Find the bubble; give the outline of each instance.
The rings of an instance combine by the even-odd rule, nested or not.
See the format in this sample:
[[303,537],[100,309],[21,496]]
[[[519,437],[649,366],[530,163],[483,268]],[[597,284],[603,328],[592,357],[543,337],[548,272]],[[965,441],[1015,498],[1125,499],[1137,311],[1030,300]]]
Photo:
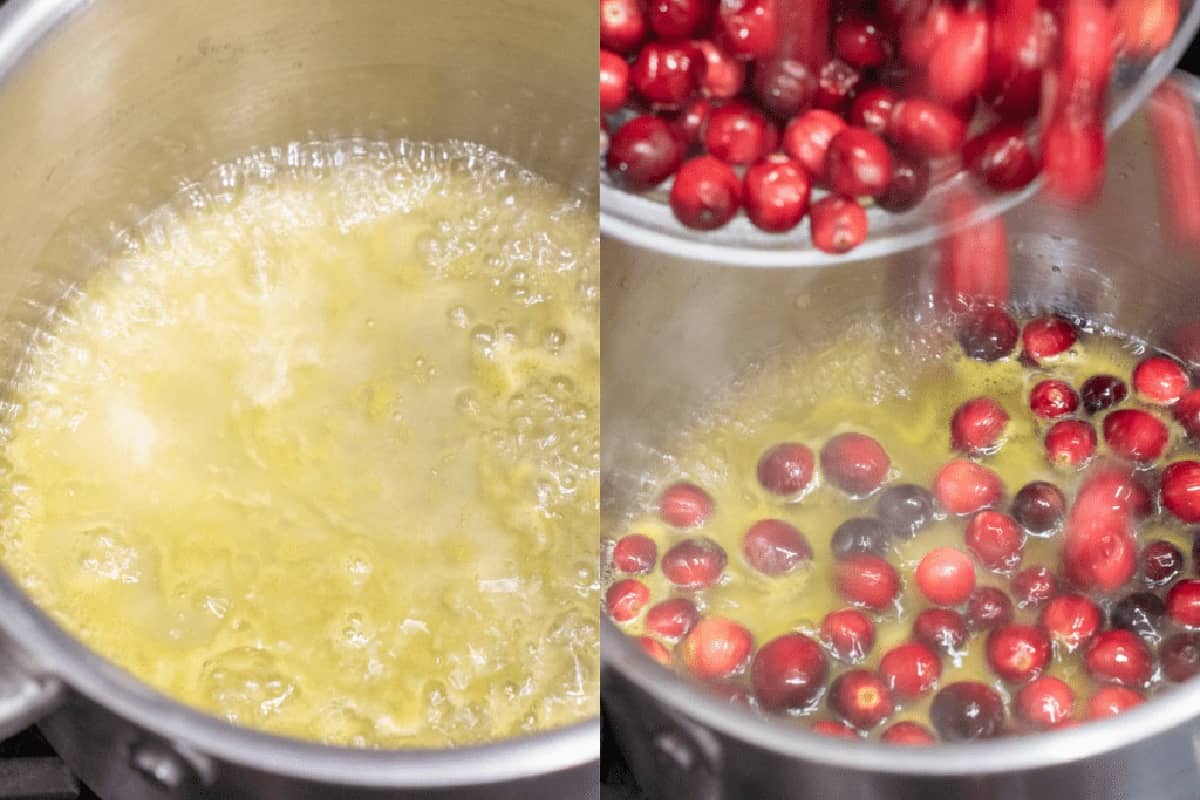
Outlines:
[[462,305],[456,305],[449,309],[447,315],[448,319],[453,326],[462,329],[466,329],[470,323],[470,315],[467,308]]

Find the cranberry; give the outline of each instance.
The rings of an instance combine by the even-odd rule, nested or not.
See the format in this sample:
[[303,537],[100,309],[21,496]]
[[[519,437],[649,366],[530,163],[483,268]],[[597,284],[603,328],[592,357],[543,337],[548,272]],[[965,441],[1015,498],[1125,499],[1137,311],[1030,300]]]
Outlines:
[[993,453],[999,446],[999,441],[1009,420],[1008,414],[998,402],[988,397],[979,397],[967,401],[958,407],[951,420],[951,440],[953,448],[970,456],[979,456]]
[[885,210],[895,213],[912,209],[924,198],[928,190],[930,178],[928,163],[924,160],[903,154],[893,154],[893,165],[892,178],[885,192],[876,199],[876,204]]
[[882,610],[891,606],[900,592],[900,581],[895,569],[885,560],[875,555],[866,553],[855,553],[837,562],[835,576],[836,588],[840,595],[850,602],[876,610]]
[[887,146],[881,138],[863,128],[847,127],[834,137],[830,144],[826,159],[826,180],[833,191],[852,197],[867,196],[874,197],[882,194],[887,187],[891,177],[892,167],[890,154]]
[[1103,424],[1104,439],[1110,450],[1119,457],[1142,464],[1152,462],[1161,456],[1166,447],[1168,436],[1167,428],[1162,422],[1148,412],[1138,409],[1120,409],[1110,412],[1105,418]]
[[876,513],[893,534],[905,538],[913,538],[934,516],[934,499],[931,493],[923,487],[912,484],[896,484],[883,489],[876,502]]
[[844,723],[830,720],[822,720],[813,722],[810,729],[816,734],[832,738],[848,739],[857,740],[860,738],[858,732]]
[[831,684],[829,692],[829,703],[832,709],[852,725],[862,730],[868,730],[882,723],[894,710],[894,706],[891,694],[884,682],[877,674],[865,669],[852,669],[843,673]]
[[1005,716],[1003,700],[997,691],[980,682],[966,681],[949,684],[936,694],[930,706],[930,720],[941,739],[948,742],[992,738],[1002,734]]
[[729,165],[711,156],[700,156],[684,162],[675,176],[669,199],[672,210],[678,220],[687,227],[704,231],[716,229],[726,224],[734,217],[741,203],[742,187],[737,175]]
[[1172,636],[1163,643],[1159,651],[1163,673],[1167,680],[1174,682],[1181,682],[1191,678],[1200,672],[1200,635],[1193,633],[1180,633]]
[[1200,389],[1192,389],[1183,393],[1178,402],[1172,407],[1172,414],[1176,421],[1182,426],[1189,437],[1200,438]]
[[651,42],[643,46],[631,68],[630,75],[632,84],[641,97],[654,106],[664,108],[677,108],[690,98],[697,88],[697,53],[690,44]]
[[848,493],[859,495],[869,494],[880,486],[890,465],[890,460],[883,448],[876,440],[862,433],[850,432],[836,435],[825,443],[820,454],[821,465],[825,476],[831,483]]
[[1185,579],[1178,582],[1171,588],[1166,597],[1166,612],[1172,621],[1181,626],[1189,628],[1200,628],[1200,579]]
[[1068,652],[1074,652],[1087,643],[1100,627],[1103,621],[1101,612],[1095,603],[1083,595],[1072,593],[1064,593],[1051,598],[1041,611],[1039,621],[1052,640]]
[[606,157],[607,170],[614,180],[630,191],[642,191],[652,188],[670,177],[680,167],[686,146],[682,132],[657,116],[643,115],[632,119],[620,127],[611,138]]
[[756,64],[753,83],[755,93],[764,109],[779,120],[788,120],[810,107],[816,88],[816,77],[804,62],[793,59],[773,59]]
[[794,229],[808,210],[811,187],[811,181],[806,171],[799,164],[783,154],[769,155],[746,170],[744,178],[745,207],[747,216],[756,227],[769,233],[780,233]]
[[936,737],[930,730],[918,723],[911,721],[900,721],[887,728],[881,735],[881,742],[897,745],[919,746],[936,744]]
[[1030,408],[1037,417],[1052,419],[1074,412],[1078,406],[1078,397],[1073,389],[1066,382],[1059,380],[1045,380],[1037,383],[1031,391],[1029,401]]
[[809,706],[822,690],[828,671],[828,663],[820,646],[809,637],[796,633],[789,633],[775,638],[761,647],[755,657],[750,670],[751,683],[760,706],[768,710],[800,709]]
[[870,553],[881,556],[888,552],[891,531],[879,520],[864,517],[849,519],[840,524],[831,538],[831,549],[835,558],[842,559],[856,553]]
[[1031,534],[1042,536],[1050,535],[1059,528],[1066,510],[1066,501],[1064,495],[1054,484],[1043,481],[1034,481],[1021,488],[1014,498],[1012,506],[1013,517]]
[[1011,123],[1001,122],[968,141],[963,146],[963,161],[969,171],[987,186],[998,191],[1012,191],[1026,186],[1037,176],[1039,169],[1036,158],[1025,135],[1023,126]]
[[956,15],[955,9],[947,3],[936,2],[932,3],[914,3],[904,15],[904,19],[899,20],[901,52],[904,61],[913,66],[924,67],[932,55],[939,41],[944,38],[954,23]]
[[1128,523],[1118,519],[1107,521],[1068,523],[1062,557],[1064,574],[1073,585],[1089,591],[1111,592],[1123,586],[1131,579],[1136,568],[1136,545],[1128,529]]
[[1008,355],[1014,350],[1018,337],[1018,329],[1016,323],[1008,313],[996,306],[985,306],[967,314],[961,322],[958,329],[958,340],[965,354],[972,359],[988,362],[995,361]]
[[972,630],[986,630],[1006,625],[1012,620],[1014,612],[1012,602],[1006,593],[994,587],[984,586],[977,589],[968,599],[965,619]]
[[1036,362],[1059,355],[1069,350],[1077,342],[1077,332],[1075,327],[1069,320],[1056,316],[1046,316],[1033,319],[1024,326],[1021,333],[1024,355]]
[[612,555],[613,566],[619,571],[631,574],[639,574],[651,571],[654,567],[657,555],[657,547],[654,541],[648,537],[640,534],[631,534],[623,537],[615,544]]
[[721,617],[708,617],[697,622],[682,642],[680,651],[682,663],[694,675],[702,679],[722,678],[739,670],[746,662],[753,648],[753,639],[749,631],[740,624]]
[[1141,554],[1143,579],[1148,586],[1155,587],[1164,585],[1177,577],[1182,570],[1184,565],[1183,553],[1173,544],[1165,540],[1156,540],[1147,544],[1143,549]]
[[887,40],[878,23],[872,18],[858,12],[851,12],[836,24],[833,33],[833,41],[835,49],[840,57],[849,64],[855,67],[869,69],[881,66],[888,58]]
[[1049,195],[1070,204],[1078,205],[1089,201],[1101,191],[1104,179],[1105,143],[1103,126],[1099,124],[1075,125],[1053,121],[1044,131],[1042,137],[1042,165],[1046,189]]
[[1022,683],[1038,677],[1050,659],[1050,640],[1040,628],[1028,625],[1009,624],[994,629],[987,639],[987,659],[992,670],[1004,680],[1015,683]]
[[951,514],[960,515],[969,514],[996,504],[1000,499],[1003,489],[1002,481],[996,473],[986,467],[967,460],[957,459],[946,464],[934,478],[933,494],[944,509]]
[[774,446],[762,454],[757,464],[757,475],[760,485],[767,491],[780,496],[791,497],[799,494],[809,487],[813,475],[814,463],[814,456],[810,448],[803,444],[792,442],[785,442]]
[[926,88],[932,99],[951,105],[972,99],[983,87],[987,77],[989,34],[988,14],[982,8],[968,7],[952,16],[946,34],[936,39],[925,65]]
[[1134,478],[1129,469],[1115,464],[1105,463],[1093,470],[1084,481],[1079,490],[1072,512],[1081,521],[1086,521],[1090,518],[1103,522],[1110,521],[1115,517],[1145,517],[1152,509],[1152,500],[1146,488]]
[[743,538],[743,553],[748,564],[760,573],[771,576],[787,574],[802,564],[812,560],[812,550],[806,538],[792,525],[777,519],[764,519],[756,522],[748,529]]
[[1094,414],[1119,404],[1127,398],[1127,388],[1125,382],[1115,376],[1102,374],[1090,377],[1086,380],[1081,388],[1081,395],[1084,407],[1088,414]]
[[997,0],[991,7],[992,11],[988,70],[989,78],[984,95],[998,115],[1005,119],[1017,121],[1027,120],[1036,114],[1040,106],[1044,67],[1049,59],[1056,37],[1054,17],[1029,0]]
[[962,119],[951,110],[934,102],[920,98],[908,97],[895,104],[888,130],[889,136],[896,146],[914,155],[929,158],[946,156],[957,152],[963,144],[966,128]]
[[843,113],[861,78],[861,73],[853,66],[839,59],[832,59],[823,65],[817,74],[817,87],[813,101],[814,107],[839,113]]
[[1161,355],[1147,358],[1138,363],[1133,371],[1132,382],[1136,393],[1147,402],[1163,405],[1169,405],[1177,402],[1184,392],[1188,390],[1190,381],[1187,374],[1181,365],[1173,359]]
[[800,163],[812,175],[822,177],[825,173],[825,163],[829,146],[835,136],[846,128],[846,122],[839,116],[829,111],[818,109],[811,109],[792,120],[785,129],[783,136],[783,148],[786,154]]
[[638,616],[649,599],[649,589],[641,582],[635,579],[623,579],[612,584],[606,592],[606,604],[611,618],[618,622],[626,622]]
[[834,195],[828,195],[813,204],[810,210],[812,240],[815,246],[822,251],[833,254],[842,254],[854,249],[866,239],[868,221],[866,213],[855,199]]
[[1161,500],[1164,507],[1183,522],[1190,524],[1200,522],[1200,462],[1186,460],[1170,464],[1162,473],[1161,484]]
[[599,62],[599,90],[600,106],[602,114],[610,114],[622,108],[628,100],[629,78],[629,66],[621,56],[607,50],[601,50]]
[[960,650],[967,641],[968,633],[966,622],[961,614],[950,609],[938,608],[928,608],[919,613],[913,623],[913,637],[931,648],[950,653]]
[[1095,81],[1107,81],[1115,51],[1113,47],[1114,33],[1111,16],[1106,4],[1100,0],[1064,0],[1060,8],[1062,25],[1060,58],[1064,75],[1069,78],[1089,79]]
[[851,607],[831,612],[823,619],[820,630],[820,639],[828,647],[835,658],[852,664],[863,660],[873,647],[875,640],[874,625],[868,617],[860,611]]
[[1166,607],[1162,599],[1150,592],[1137,592],[1126,596],[1113,606],[1110,617],[1112,627],[1131,631],[1153,642],[1157,642]]
[[965,533],[965,543],[978,560],[988,569],[1003,574],[1013,571],[1021,563],[1024,535],[1014,519],[1000,512],[989,510],[983,510],[974,515],[968,524]]
[[695,69],[698,89],[707,97],[718,100],[725,100],[737,96],[745,83],[746,66],[710,41],[703,40],[695,43],[698,54]]
[[689,145],[699,144],[708,116],[711,111],[712,105],[707,99],[699,98],[688,103],[679,113],[675,120],[675,124],[686,140]]
[[702,29],[709,19],[709,3],[705,0],[653,0],[649,7],[649,26],[658,38],[670,40],[687,39]]
[[675,544],[663,556],[661,562],[662,571],[669,581],[676,586],[687,589],[703,589],[714,585],[720,577],[727,563],[727,557],[724,549],[715,541],[705,538],[689,538]]
[[706,492],[694,484],[679,483],[670,487],[662,494],[659,504],[661,518],[670,525],[680,528],[687,528],[696,526],[707,520],[713,512],[713,502]]
[[724,46],[739,57],[747,59],[759,59],[768,57],[776,50],[779,24],[777,3],[773,0],[722,0],[718,6],[717,27],[718,34]]
[[1077,420],[1060,420],[1052,425],[1045,436],[1044,443],[1048,461],[1056,466],[1081,467],[1089,463],[1096,449],[1097,437],[1094,429],[1090,424]]
[[1017,692],[1015,705],[1018,713],[1027,723],[1038,729],[1047,729],[1056,727],[1072,718],[1075,699],[1074,693],[1070,686],[1060,679],[1050,676],[1042,676],[1025,685]]
[[1141,638],[1128,630],[1112,629],[1097,634],[1086,649],[1084,660],[1088,672],[1094,681],[1113,683],[1126,686],[1143,686],[1150,680],[1152,673],[1152,658],[1149,650]]
[[600,43],[603,48],[621,53],[629,53],[635,50],[646,37],[647,25],[642,0],[600,0]]
[[709,116],[704,136],[705,146],[710,155],[730,164],[741,165],[751,164],[767,153],[769,137],[768,129],[770,124],[763,115],[743,101],[733,101],[712,111]]
[[1025,608],[1040,606],[1054,596],[1058,589],[1057,580],[1052,572],[1044,566],[1031,566],[1015,574],[1012,578],[1010,584],[1010,589],[1018,607]]
[[[984,304],[1000,304],[1007,301],[1009,294],[1007,236],[1005,221],[999,217],[964,225],[964,221],[981,208],[980,199],[966,188],[952,192],[942,205],[939,215],[944,224],[951,227],[950,233],[942,240],[935,295],[938,304],[951,310],[972,310],[976,318],[967,320],[966,331],[993,335],[998,341],[981,343],[988,347],[1000,345],[1010,337],[1014,345],[1017,334],[1016,324],[1000,311],[980,307]],[[1012,349],[1005,343],[1002,355]]]
[[646,636],[637,637],[637,641],[644,653],[657,663],[663,666],[669,666],[671,663],[671,656],[669,650],[661,643],[652,637]]
[[964,602],[974,590],[976,579],[974,567],[970,557],[962,551],[951,547],[938,547],[928,552],[921,560],[915,572],[915,580],[922,594],[933,604],[947,606],[955,606]]
[[1110,685],[1099,688],[1088,701],[1088,719],[1100,719],[1112,717],[1145,701],[1145,697],[1140,693],[1127,687]]
[[920,642],[905,642],[891,649],[881,659],[879,669],[887,685],[898,698],[915,698],[929,691],[935,687],[941,675],[941,665],[937,654]]
[[877,136],[885,135],[894,105],[899,99],[898,93],[886,87],[876,86],[857,94],[852,103],[848,117],[851,125],[860,127]]
[[700,616],[693,602],[684,598],[672,598],[659,602],[647,611],[645,621],[645,629],[649,632],[670,640],[675,640],[685,636],[692,628]]
[[1165,49],[1178,25],[1180,10],[1179,0],[1117,0],[1114,11],[1114,19],[1122,49],[1133,58],[1146,59]]

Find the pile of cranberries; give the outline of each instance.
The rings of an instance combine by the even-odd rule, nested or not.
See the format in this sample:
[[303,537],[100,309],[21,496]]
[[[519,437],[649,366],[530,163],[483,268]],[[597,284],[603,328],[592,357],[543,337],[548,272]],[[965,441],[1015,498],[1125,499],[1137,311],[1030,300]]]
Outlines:
[[[1103,182],[1105,97],[1116,54],[1144,60],[1165,47],[1179,22],[1179,0],[826,0],[600,0],[600,97],[608,173],[619,186],[638,193],[673,179],[668,200],[675,215],[687,227],[706,231],[725,225],[742,209],[755,226],[772,234],[792,230],[808,214],[814,246],[838,254],[860,245],[868,232],[864,201],[894,212],[913,208],[928,191],[931,169],[939,176],[965,168],[986,187],[1001,192],[1019,189],[1044,172],[1048,189],[1061,199],[1080,203],[1094,196]],[[816,187],[828,192],[809,203]]]
[[[676,668],[757,710],[807,718],[816,732],[857,740],[878,731],[881,741],[908,745],[976,739],[1055,728],[1120,713],[1162,686],[1200,673],[1200,535],[1197,528],[1189,557],[1161,532],[1200,524],[1200,394],[1182,364],[1164,353],[1143,357],[1129,375],[1094,374],[1072,386],[1053,366],[1086,346],[1075,323],[1056,315],[1033,318],[1022,326],[1002,307],[983,307],[962,316],[955,330],[964,356],[983,362],[1017,360],[1033,373],[1026,407],[1036,438],[1010,436],[1011,412],[990,396],[964,398],[945,425],[955,455],[923,486],[897,476],[885,443],[864,432],[841,432],[813,447],[800,441],[779,442],[762,453],[754,476],[764,499],[803,505],[818,482],[845,496],[858,510],[830,533],[831,580],[841,601],[820,622],[757,642],[748,621],[707,614],[706,592],[739,570],[769,581],[808,580],[814,556],[806,534],[782,518],[748,520],[736,554],[703,533],[718,510],[708,492],[693,483],[672,484],[659,497],[657,513],[671,530],[663,553],[651,537],[632,532],[616,541],[611,553],[613,580],[607,592],[607,613],[634,634],[650,658]],[[1060,479],[1007,486],[987,461],[1005,447],[1026,446],[1034,442]],[[894,544],[917,537],[934,522],[961,530],[961,544],[932,547],[914,563],[900,564]],[[970,649],[985,653],[987,674],[972,680],[942,681],[943,664]],[[1025,547],[1035,538],[1054,540],[1055,566],[1022,564]],[[900,620],[908,638],[889,649],[876,648],[876,626]],[[670,596],[655,599],[643,578],[657,569],[665,576]],[[1082,677],[1071,684],[1048,672],[1057,662]],[[920,711],[919,721],[893,719],[908,704]],[[900,602],[906,586],[916,588],[917,605]]]

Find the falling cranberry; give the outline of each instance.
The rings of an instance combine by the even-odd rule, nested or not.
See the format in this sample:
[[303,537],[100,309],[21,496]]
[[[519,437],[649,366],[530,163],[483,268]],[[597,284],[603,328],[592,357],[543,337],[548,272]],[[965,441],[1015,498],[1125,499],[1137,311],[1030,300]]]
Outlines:
[[931,690],[936,686],[941,674],[941,665],[937,654],[927,646],[919,642],[907,642],[896,646],[887,652],[880,661],[879,670],[887,685],[898,698],[915,698]]
[[804,535],[789,523],[776,519],[765,519],[755,522],[743,536],[743,553],[750,567],[765,575],[776,576],[787,574],[812,559],[812,549]]
[[1073,205],[1083,204],[1094,198],[1102,190],[1104,178],[1105,143],[1103,127],[1099,124],[1074,125],[1054,120],[1042,133],[1042,165],[1047,193],[1052,197]]
[[988,130],[969,140],[963,145],[963,161],[969,171],[989,188],[1002,192],[1020,189],[1032,182],[1039,172],[1039,165],[1021,124],[1000,122]]
[[883,481],[891,462],[882,446],[873,438],[862,433],[850,432],[836,435],[825,443],[820,454],[821,466],[826,479],[847,493],[858,495],[866,495],[876,490]]
[[913,635],[915,639],[931,648],[949,653],[958,652],[965,644],[969,635],[966,622],[961,614],[950,609],[938,608],[928,608],[919,613],[913,622]]
[[891,531],[880,521],[873,518],[862,517],[848,519],[839,525],[831,538],[831,550],[835,558],[841,559],[855,553],[871,553],[882,557],[889,551]]
[[655,115],[642,115],[629,120],[612,135],[606,155],[606,167],[610,176],[618,183],[630,191],[645,191],[664,181],[678,169],[682,161],[686,145],[682,132]]
[[1021,561],[1024,542],[1024,535],[1017,523],[1012,517],[993,510],[983,510],[974,515],[968,523],[965,533],[965,544],[972,553],[987,569],[1003,574],[1010,573],[1018,567]]
[[638,616],[648,601],[650,595],[649,590],[642,582],[635,579],[623,579],[612,584],[606,592],[606,604],[611,618],[618,622],[626,622]]
[[782,142],[785,153],[803,165],[810,175],[821,176],[825,175],[825,163],[829,146],[835,136],[847,127],[845,121],[838,115],[828,111],[819,109],[811,109],[792,120],[785,129]]
[[1097,444],[1096,432],[1090,424],[1079,420],[1061,420],[1053,424],[1045,436],[1044,444],[1048,461],[1057,466],[1080,468],[1087,465],[1094,454]]
[[948,742],[993,738],[1002,733],[1005,716],[1003,699],[996,690],[980,682],[966,681],[949,684],[936,694],[930,706],[930,720],[941,739]]
[[654,541],[645,535],[637,534],[631,534],[623,537],[615,544],[612,555],[613,566],[619,571],[631,574],[641,574],[651,571],[654,567],[657,555],[657,547]]
[[876,86],[857,94],[852,102],[848,117],[850,124],[864,129],[877,136],[885,136],[894,106],[899,99],[898,93],[886,87]]
[[970,461],[959,459],[948,463],[934,477],[933,494],[942,507],[951,514],[960,515],[969,514],[998,503],[1003,491],[1002,481],[996,473],[986,467]]
[[707,588],[715,584],[726,566],[727,558],[725,551],[717,542],[707,538],[690,538],[679,542],[670,548],[663,556],[661,562],[661,570],[671,583],[681,588],[694,590]]
[[1001,678],[1012,683],[1023,683],[1038,677],[1046,666],[1050,657],[1050,642],[1044,631],[1034,625],[1009,624],[994,629],[989,635],[987,641],[987,657],[990,668]]
[[885,210],[895,213],[912,209],[924,198],[929,188],[930,174],[928,162],[921,158],[916,158],[909,154],[893,154],[893,168],[891,181],[883,194],[876,198],[876,204]]
[[989,36],[989,14],[981,8],[968,6],[953,15],[948,29],[943,36],[937,37],[925,65],[926,88],[931,98],[952,105],[972,100],[983,87],[987,77]]
[[1050,676],[1042,676],[1021,687],[1016,696],[1015,705],[1018,715],[1032,726],[1039,729],[1049,729],[1060,725],[1073,717],[1075,698],[1074,692],[1068,684],[1057,678]]
[[1138,396],[1148,402],[1163,405],[1169,405],[1178,401],[1184,392],[1188,390],[1190,381],[1186,372],[1178,362],[1171,358],[1159,355],[1147,358],[1138,363],[1133,371],[1132,378],[1133,387]]
[[601,113],[610,114],[621,109],[626,103],[628,99],[629,83],[629,67],[624,58],[617,54],[607,50],[601,50],[599,62],[599,94]]
[[928,524],[934,514],[934,499],[931,493],[923,487],[912,484],[895,484],[884,489],[880,494],[876,502],[876,512],[880,519],[894,535],[904,538],[911,538]]
[[1103,619],[1099,607],[1092,601],[1083,595],[1074,593],[1064,593],[1051,598],[1041,611],[1039,621],[1052,640],[1067,652],[1074,652],[1086,644],[1101,626]]
[[1037,607],[1045,603],[1057,592],[1058,583],[1053,573],[1048,568],[1039,565],[1029,567],[1015,574],[1012,578],[1010,584],[1010,590],[1018,608],[1024,608]]
[[641,0],[600,0],[600,43],[603,48],[622,53],[630,53],[636,49],[646,37],[647,24]]
[[692,628],[700,616],[693,602],[684,598],[672,598],[659,602],[647,610],[645,621],[645,630],[668,640],[675,640],[685,636]]
[[960,323],[958,331],[958,340],[965,354],[972,359],[988,362],[995,361],[1008,355],[1012,352],[1017,342],[1019,331],[1016,323],[1008,313],[1001,308],[994,306],[985,306],[969,312]]
[[831,708],[853,726],[862,730],[868,730],[877,726],[890,716],[894,709],[891,693],[881,677],[874,672],[864,669],[852,669],[841,674],[831,685],[829,691],[829,701]]
[[1166,609],[1164,602],[1161,598],[1151,592],[1137,592],[1126,596],[1115,604],[1110,613],[1110,618],[1112,627],[1131,631],[1152,642],[1158,642],[1162,622]]
[[761,647],[755,657],[750,670],[750,678],[759,706],[768,710],[802,709],[808,707],[820,693],[828,673],[828,664],[820,646],[809,637],[796,633],[789,633],[776,638]]
[[1077,332],[1075,326],[1067,319],[1057,316],[1042,316],[1027,322],[1021,333],[1024,355],[1033,361],[1037,362],[1060,355],[1070,349],[1077,342]]
[[1170,464],[1162,473],[1161,482],[1161,498],[1163,506],[1179,519],[1188,524],[1200,523],[1200,462],[1186,460]]
[[1074,523],[1068,522],[1062,555],[1063,572],[1071,584],[1079,588],[1090,591],[1112,592],[1125,585],[1132,577],[1136,569],[1136,545],[1125,521],[1117,520]]
[[1054,16],[1026,0],[998,0],[992,7],[989,56],[989,80],[985,90],[985,98],[998,115],[1005,119],[1022,121],[1032,118],[1040,107],[1044,68],[1049,60],[1056,36]]
[[1134,687],[1143,686],[1150,680],[1152,672],[1152,658],[1149,650],[1141,638],[1128,630],[1112,629],[1097,634],[1086,649],[1084,659],[1087,670],[1092,680]]
[[1099,688],[1088,701],[1088,719],[1102,719],[1112,717],[1140,704],[1146,700],[1141,693],[1127,687],[1110,685]]
[[995,587],[986,586],[977,588],[967,601],[966,618],[969,628],[978,631],[991,629],[1008,624],[1012,620],[1014,612],[1012,602],[1005,592]]
[[846,608],[831,612],[824,617],[820,629],[820,638],[836,659],[850,663],[857,663],[863,660],[873,647],[875,640],[875,629],[870,619],[858,609]]
[[831,142],[826,156],[825,175],[831,190],[850,197],[879,196],[885,191],[890,181],[892,170],[891,156],[887,146],[880,137],[861,127],[847,127],[837,134]]
[[1066,500],[1062,492],[1054,484],[1044,481],[1034,481],[1021,488],[1013,499],[1012,514],[1016,521],[1031,534],[1038,536],[1050,535],[1061,525],[1066,509]]
[[1084,407],[1088,414],[1094,414],[1119,404],[1127,398],[1127,388],[1125,382],[1115,376],[1102,374],[1093,376],[1087,379],[1081,387],[1081,395]]
[[711,41],[703,40],[695,43],[697,54],[695,65],[697,87],[704,96],[716,100],[726,100],[737,96],[745,83],[746,68],[744,63],[736,59]]
[[951,155],[961,148],[965,135],[966,127],[962,119],[951,110],[944,106],[926,99],[910,97],[896,103],[888,129],[889,138],[901,149],[913,155],[928,158],[936,158]]
[[809,108],[816,90],[816,77],[806,64],[799,60],[783,58],[756,63],[753,83],[756,96],[764,109],[779,120],[788,120]]
[[640,96],[653,106],[664,108],[677,108],[687,101],[697,89],[696,77],[697,53],[689,44],[650,42],[642,47],[630,70],[631,83]]
[[813,723],[810,729],[815,733],[822,736],[833,738],[858,740],[860,737],[857,731],[844,723],[830,720],[820,720]]
[[689,38],[702,29],[709,19],[709,3],[704,0],[653,0],[648,8],[649,24],[656,37],[671,40]]
[[644,653],[657,663],[663,666],[669,666],[671,663],[671,655],[669,650],[661,643],[652,637],[646,636],[637,637],[637,641]]
[[774,446],[763,453],[757,464],[757,475],[760,485],[767,491],[780,496],[791,497],[799,494],[809,487],[812,479],[814,466],[814,456],[812,450],[804,444],[793,442],[785,442]]
[[704,155],[685,161],[676,174],[669,198],[671,208],[677,219],[685,226],[704,231],[716,229],[728,223],[735,215],[741,204],[742,185],[736,174],[728,164],[711,156]]
[[707,520],[713,512],[713,502],[706,492],[694,484],[679,483],[670,487],[662,494],[659,504],[661,518],[670,525],[680,528],[688,528],[696,526]]
[[1070,385],[1063,381],[1051,379],[1038,382],[1031,391],[1029,399],[1030,408],[1036,416],[1047,419],[1052,419],[1075,412],[1080,399]]
[[773,0],[723,0],[718,6],[716,29],[722,44],[737,56],[747,59],[764,59],[774,53],[777,46],[779,21],[777,3]]
[[817,87],[813,101],[816,108],[823,109],[840,113],[844,112],[861,79],[861,72],[846,62],[835,58],[824,64],[817,73]]
[[1121,409],[1110,412],[1105,418],[1103,424],[1104,440],[1111,451],[1119,457],[1142,464],[1153,462],[1160,457],[1166,448],[1168,433],[1166,426],[1150,413],[1139,409]]
[[844,17],[835,27],[833,33],[834,48],[840,57],[852,66],[869,69],[881,66],[888,58],[887,40],[878,22],[870,17],[860,13],[852,12]]
[[881,610],[891,607],[900,590],[900,579],[893,566],[878,556],[866,553],[855,553],[836,563],[835,582],[839,594],[849,602],[876,610]]
[[1200,579],[1185,579],[1176,583],[1166,595],[1166,612],[1168,616],[1175,624],[1192,629],[1200,628]]
[[947,606],[956,606],[964,602],[974,590],[976,581],[974,566],[970,557],[961,550],[950,547],[938,547],[928,552],[921,560],[915,572],[915,580],[922,594],[933,604]]
[[1178,25],[1180,10],[1179,0],[1118,0],[1114,8],[1114,18],[1122,48],[1134,58],[1149,58],[1164,49],[1169,43]]
[[868,223],[866,212],[858,202],[852,198],[835,195],[829,195],[815,202],[810,208],[811,234],[814,246],[826,253],[841,254],[853,249],[865,241]]
[[1184,429],[1185,433],[1191,438],[1200,438],[1200,389],[1190,389],[1182,394],[1178,401],[1172,408],[1172,416]]
[[680,649],[682,663],[692,674],[702,679],[722,678],[739,670],[746,662],[753,648],[753,639],[749,631],[740,624],[721,617],[711,617],[698,621],[682,642]]
[[1178,633],[1167,639],[1158,650],[1164,676],[1171,682],[1181,682],[1191,678],[1200,672],[1200,635],[1193,633]]
[[806,171],[795,161],[783,154],[770,155],[748,168],[744,177],[744,203],[747,216],[756,227],[770,233],[780,233],[789,231],[795,228],[808,210],[811,188],[811,181]]
[[970,456],[979,456],[993,453],[998,449],[1001,437],[1009,421],[1009,416],[1000,404],[990,397],[978,397],[967,401],[958,407],[951,420],[951,441],[953,448]]
[[1143,579],[1148,586],[1155,587],[1167,584],[1180,574],[1184,565],[1183,553],[1173,543],[1160,539],[1148,543],[1143,549],[1141,554]]

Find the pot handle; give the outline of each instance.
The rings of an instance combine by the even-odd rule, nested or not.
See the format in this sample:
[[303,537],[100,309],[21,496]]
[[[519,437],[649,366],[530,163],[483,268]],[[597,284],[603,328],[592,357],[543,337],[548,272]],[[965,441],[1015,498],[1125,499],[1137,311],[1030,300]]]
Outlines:
[[10,653],[5,652],[0,655],[0,739],[8,738],[42,719],[63,703],[65,695],[64,686],[59,678],[31,673],[17,664]]

